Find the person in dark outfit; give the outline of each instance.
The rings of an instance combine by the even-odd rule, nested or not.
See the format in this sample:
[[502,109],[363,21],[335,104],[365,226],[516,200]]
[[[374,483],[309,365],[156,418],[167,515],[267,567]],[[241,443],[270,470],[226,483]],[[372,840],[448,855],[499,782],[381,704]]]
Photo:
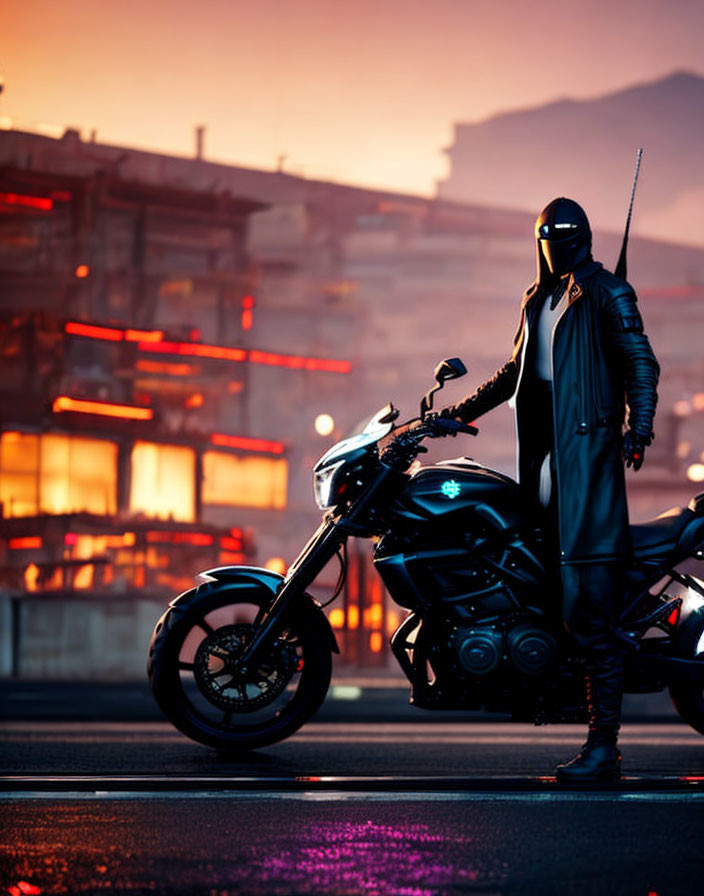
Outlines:
[[591,258],[591,229],[585,211],[571,199],[557,198],[543,208],[536,221],[537,278],[522,296],[520,321],[509,361],[490,379],[458,404],[441,410],[440,415],[470,422],[508,399],[515,409],[518,447],[518,481],[527,498],[543,513],[562,587],[562,618],[584,665],[589,726],[588,738],[579,755],[557,769],[557,778],[566,781],[619,780],[621,757],[617,744],[623,686],[624,659],[614,625],[621,595],[624,566],[631,551],[623,460],[638,471],[652,439],[659,367],[647,338],[632,287]]

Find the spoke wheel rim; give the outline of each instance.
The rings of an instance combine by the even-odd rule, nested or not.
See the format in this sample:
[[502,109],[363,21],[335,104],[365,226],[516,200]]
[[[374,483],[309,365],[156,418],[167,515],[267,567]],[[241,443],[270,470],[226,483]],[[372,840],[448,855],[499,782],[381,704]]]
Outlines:
[[270,704],[283,693],[297,669],[298,660],[294,642],[287,641],[280,637],[261,653],[255,666],[244,676],[237,670],[236,661],[243,651],[254,629],[250,623],[237,623],[214,629],[199,645],[193,662],[193,676],[200,692],[214,706],[225,711],[226,715],[254,712]]

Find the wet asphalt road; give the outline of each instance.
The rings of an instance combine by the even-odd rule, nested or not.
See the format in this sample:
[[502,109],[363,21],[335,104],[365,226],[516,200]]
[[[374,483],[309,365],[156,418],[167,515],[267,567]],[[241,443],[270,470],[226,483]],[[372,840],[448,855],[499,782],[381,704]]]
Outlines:
[[408,707],[406,689],[364,687],[358,700],[329,699],[314,721],[284,743],[237,757],[224,757],[187,739],[161,719],[144,684],[111,686],[14,682],[0,698],[0,894],[176,893],[209,896],[315,894],[338,896],[420,896],[455,894],[689,894],[701,891],[701,841],[704,834],[704,740],[675,717],[665,695],[630,697],[622,740],[626,781],[621,789],[589,792],[567,791],[544,777],[579,748],[584,734],[581,726],[536,727],[491,721],[487,715],[429,714]]
[[[227,896],[234,894],[329,894],[335,896],[430,896],[434,894],[636,894],[642,896],[700,893],[704,867],[704,740],[681,723],[626,725],[623,734],[625,784],[620,789],[569,791],[542,777],[576,750],[584,737],[581,726],[537,727],[508,724],[313,722],[288,741],[245,756],[226,759],[185,739],[165,723],[15,721],[0,723],[0,769],[5,781],[0,801],[0,893],[170,893]],[[351,776],[365,780],[326,781],[324,776]]]
[[[122,775],[295,777],[300,776],[450,776],[464,778],[515,776],[529,778],[551,774],[555,764],[573,755],[585,737],[581,725],[539,726],[503,723],[455,723],[311,722],[286,741],[241,756],[224,757],[186,738],[164,721],[147,723],[17,721],[0,723],[0,775],[61,775],[118,776]],[[625,775],[653,777],[704,776],[704,738],[680,722],[661,724],[625,724],[621,739]]]
[[95,795],[67,801],[38,799],[0,802],[5,828],[0,849],[0,888],[11,893],[201,894],[205,896],[320,894],[379,896],[432,896],[436,894],[528,894],[657,896],[695,896],[702,891],[702,800],[657,796],[566,793],[549,801],[513,794],[354,794],[280,795],[271,793],[245,797],[234,795],[109,798]]

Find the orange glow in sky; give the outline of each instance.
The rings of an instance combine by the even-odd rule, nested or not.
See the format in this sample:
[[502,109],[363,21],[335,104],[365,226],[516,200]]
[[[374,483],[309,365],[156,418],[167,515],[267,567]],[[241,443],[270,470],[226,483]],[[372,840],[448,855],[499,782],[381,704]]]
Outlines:
[[0,61],[5,90],[0,99],[0,116],[13,119],[14,126],[47,124],[78,127],[86,137],[95,128],[100,141],[187,155],[194,154],[194,126],[206,125],[205,156],[210,159],[295,173],[431,195],[436,181],[447,173],[442,148],[451,142],[453,122],[479,120],[499,111],[537,104],[562,96],[591,97],[685,68],[704,75],[701,48],[704,6],[699,0],[592,0],[539,0],[534,4],[516,0],[341,0],[175,0],[169,3],[30,0],[5,6]]

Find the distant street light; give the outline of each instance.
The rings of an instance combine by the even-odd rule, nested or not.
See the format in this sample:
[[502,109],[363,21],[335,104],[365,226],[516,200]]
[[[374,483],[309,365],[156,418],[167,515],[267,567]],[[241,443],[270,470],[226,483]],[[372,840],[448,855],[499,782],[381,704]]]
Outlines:
[[690,415],[692,410],[691,404],[688,400],[684,399],[675,402],[673,406],[673,411],[676,417],[685,417]]
[[704,482],[704,463],[694,463],[687,468],[686,474],[688,479],[693,482]]
[[334,420],[330,414],[320,414],[315,418],[314,425],[315,431],[322,437],[328,436],[333,432],[335,425]]
[[270,557],[265,564],[265,568],[282,575],[285,574],[287,567],[285,560],[280,557]]

